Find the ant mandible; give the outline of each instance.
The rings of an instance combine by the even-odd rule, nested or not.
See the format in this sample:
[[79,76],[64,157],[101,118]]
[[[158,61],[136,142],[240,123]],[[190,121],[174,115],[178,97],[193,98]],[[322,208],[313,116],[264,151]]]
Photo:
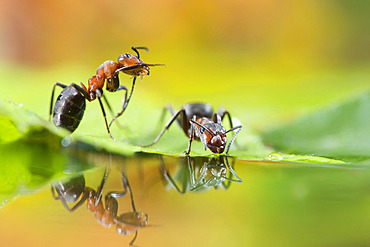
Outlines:
[[[226,110],[222,110],[218,113],[214,113],[210,104],[196,103],[191,104],[185,104],[179,111],[175,112],[173,108],[169,105],[166,106],[173,116],[172,117],[161,132],[151,144],[142,146],[145,147],[149,147],[157,143],[164,133],[172,124],[176,120],[185,133],[189,138],[188,150],[184,153],[189,156],[193,139],[199,140],[203,143],[205,150],[208,148],[214,153],[220,154],[224,152],[227,141],[226,133],[236,130],[226,150],[227,155],[231,145],[234,141],[242,126],[233,127],[233,125],[230,113]],[[227,114],[231,128],[226,131],[222,124],[223,119]]]
[[[136,210],[130,185],[124,173],[122,171],[122,182],[124,191],[118,192],[109,192],[105,197],[105,206],[104,206],[101,198],[102,196],[102,192],[108,176],[107,170],[105,170],[101,183],[97,190],[97,191],[89,187],[85,187],[85,180],[83,175],[72,178],[66,182],[58,182],[52,185],[51,189],[54,200],[60,200],[65,208],[70,212],[72,212],[79,208],[86,200],[87,204],[87,208],[91,211],[95,213],[96,220],[103,226],[109,228],[116,224],[116,230],[119,235],[127,235],[136,231],[136,233],[130,244],[131,247],[137,236],[138,228],[147,226],[148,216],[140,211],[136,211]],[[117,216],[118,208],[118,203],[117,198],[121,198],[127,194],[129,191],[133,212],[128,212]],[[68,205],[75,203],[75,205],[71,207]]]
[[[88,81],[88,88],[82,82],[80,87],[74,83],[68,86],[64,84],[57,82],[54,84],[51,96],[49,119],[50,120],[52,114],[53,116],[52,120],[56,126],[65,128],[71,132],[75,131],[83,117],[86,106],[86,99],[91,102],[97,98],[99,102],[105,122],[106,128],[108,133],[113,140],[115,140],[110,132],[110,127],[117,118],[123,114],[131,98],[134,88],[137,76],[144,77],[149,74],[149,66],[157,66],[163,64],[148,64],[143,62],[140,58],[139,49],[145,49],[148,53],[148,48],[144,47],[132,47],[132,49],[138,55],[123,54],[118,57],[118,63],[111,60],[106,61],[97,68],[96,75],[92,76]],[[106,117],[106,115],[101,98],[103,98],[113,116],[111,107],[103,93],[103,87],[106,80],[106,90],[112,92],[124,90],[125,92],[122,109],[111,121],[109,126]],[[133,76],[133,82],[129,96],[127,99],[127,87],[120,85],[118,74],[120,71]],[[56,101],[53,108],[54,94],[56,86],[63,88]]]

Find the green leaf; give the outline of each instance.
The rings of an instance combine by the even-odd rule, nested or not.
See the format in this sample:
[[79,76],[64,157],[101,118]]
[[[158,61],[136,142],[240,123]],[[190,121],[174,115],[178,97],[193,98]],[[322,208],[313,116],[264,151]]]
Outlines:
[[25,109],[20,105],[4,101],[0,99],[0,144],[15,141],[21,138],[27,138],[34,141],[38,140],[43,142],[47,142],[52,145],[60,140],[67,133],[64,129],[57,128],[30,111]]
[[[105,151],[126,156],[132,155],[136,152],[142,152],[166,155],[185,156],[184,151],[187,150],[188,140],[180,127],[175,125],[169,129],[157,144],[149,148],[144,148],[136,145],[151,143],[159,131],[155,132],[152,130],[145,132],[142,121],[138,121],[139,124],[125,128],[117,138],[118,142],[112,141],[106,133],[92,135],[81,132],[70,134],[61,128],[57,128],[50,123],[18,105],[12,103],[8,103],[0,100],[1,111],[0,125],[6,126],[9,131],[1,132],[0,139],[3,143],[13,141],[19,138],[33,142],[45,143],[50,146],[58,147],[62,146],[67,147],[76,143],[84,143],[91,146],[96,152]],[[243,124],[243,128],[230,150],[229,155],[242,159],[249,160],[263,160],[283,162],[327,163],[343,163],[339,160],[335,160],[314,156],[310,154],[306,156],[280,153],[276,155],[275,150],[265,145],[260,137],[247,125]],[[191,156],[210,156],[214,155],[208,150],[204,150],[202,143],[194,141],[192,145]],[[235,125],[240,124],[237,119],[233,119]],[[232,136],[230,132],[229,141]],[[153,117],[157,115],[152,114]]]
[[263,135],[265,141],[271,144],[278,150],[292,153],[311,154],[353,161],[370,160],[370,91],[342,104],[337,104],[304,117],[286,126],[271,131]]

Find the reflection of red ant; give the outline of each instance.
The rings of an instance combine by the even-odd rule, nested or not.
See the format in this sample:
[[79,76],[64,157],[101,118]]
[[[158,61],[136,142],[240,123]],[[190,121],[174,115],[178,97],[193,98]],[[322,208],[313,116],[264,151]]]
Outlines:
[[[168,104],[167,108],[173,116],[166,125],[162,131],[151,144],[142,147],[148,147],[153,145],[158,142],[161,137],[164,133],[172,124],[176,120],[185,133],[189,138],[188,150],[184,153],[188,155],[190,152],[193,139],[201,140],[206,151],[207,146],[213,153],[223,153],[224,151],[227,140],[226,135],[229,132],[236,130],[236,131],[229,144],[226,150],[226,154],[227,154],[232,144],[242,127],[242,126],[233,127],[230,113],[225,110],[220,111],[220,113],[213,113],[212,107],[209,104],[195,103],[184,105],[179,111],[175,112],[173,108]],[[227,114],[231,127],[232,128],[226,131],[222,125],[222,121]]]
[[[53,113],[53,121],[56,126],[64,128],[72,132],[77,128],[83,116],[86,107],[85,100],[92,101],[98,98],[105,122],[106,127],[109,134],[114,141],[114,139],[110,132],[110,127],[116,118],[122,115],[126,108],[131,98],[134,88],[137,76],[144,77],[149,74],[149,66],[156,66],[160,64],[148,64],[140,60],[140,55],[137,49],[149,50],[145,47],[131,47],[136,52],[137,56],[126,54],[120,55],[117,62],[109,60],[100,65],[97,69],[96,74],[88,80],[88,88],[83,84],[80,86],[74,83],[69,86],[62,84],[58,82],[54,84],[51,97],[49,116],[49,119]],[[106,80],[106,90],[113,92],[121,90],[125,90],[122,110],[113,118],[109,125],[106,118],[106,114],[101,99],[103,97],[110,111],[113,112],[106,98],[103,94],[103,88]],[[133,83],[129,97],[127,99],[127,87],[120,85],[118,74],[120,71],[133,76]],[[53,108],[53,103],[55,88],[57,86],[62,87],[63,89],[56,101]]]
[[[108,175],[106,170],[100,185],[96,191],[91,188],[85,186],[85,181],[84,176],[77,176],[64,183],[60,182],[60,181],[52,186],[52,194],[55,200],[60,200],[64,206],[68,211],[72,212],[81,206],[86,200],[87,204],[87,208],[91,211],[95,213],[95,217],[98,222],[105,227],[110,227],[116,224],[116,230],[119,235],[127,235],[135,232],[135,235],[133,239],[130,243],[131,246],[136,239],[139,228],[144,227],[147,225],[148,216],[140,211],[136,211],[131,188],[124,173],[122,171],[122,180],[124,191],[118,192],[109,192],[105,197],[105,208],[101,199],[104,186]],[[127,191],[128,191],[130,195],[133,212],[128,212],[117,216],[118,208],[118,203],[116,198],[120,198],[126,195]],[[73,206],[69,207],[68,203],[77,203]]]

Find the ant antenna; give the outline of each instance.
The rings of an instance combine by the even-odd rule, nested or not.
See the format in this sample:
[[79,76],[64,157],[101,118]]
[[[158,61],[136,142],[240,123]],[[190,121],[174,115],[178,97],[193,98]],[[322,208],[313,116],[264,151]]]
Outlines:
[[226,161],[226,163],[228,168],[235,178],[237,178],[237,180],[227,179],[230,181],[239,182],[239,183],[243,182],[241,178],[237,176],[237,175],[233,169],[230,165],[228,161],[228,160],[227,156],[222,156]]
[[205,126],[193,120],[190,120],[190,122],[192,122],[194,124],[198,125],[198,126],[203,128],[213,136],[214,136],[214,135],[213,131],[208,128]]
[[227,148],[226,153],[227,155],[229,150],[231,146],[231,145],[234,141],[237,135],[240,131],[242,128],[241,124],[240,126],[235,127],[225,132],[227,133],[236,129],[238,129],[235,133],[230,142],[229,143],[228,147]]
[[138,51],[138,49],[141,49],[146,50],[147,54],[149,51],[150,50],[146,47],[131,47],[132,50],[135,51],[136,55],[137,53],[137,58],[140,59],[140,55]]
[[234,131],[234,130],[242,127],[243,126],[237,126],[233,128],[228,130],[228,131],[225,132],[225,134],[229,132]]

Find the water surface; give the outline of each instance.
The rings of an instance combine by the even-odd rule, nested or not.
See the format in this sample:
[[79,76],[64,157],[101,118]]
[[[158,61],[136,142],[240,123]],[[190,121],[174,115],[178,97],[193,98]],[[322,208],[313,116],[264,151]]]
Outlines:
[[[76,173],[84,176],[86,185],[97,191],[106,167],[111,167],[103,192],[103,197],[110,191],[122,191],[122,173],[128,180],[131,188],[136,210],[148,215],[148,226],[138,228],[138,233],[134,244],[138,246],[370,246],[370,170],[367,166],[349,165],[335,165],[319,166],[311,164],[300,165],[266,162],[252,162],[228,159],[236,173],[243,181],[241,184],[235,176],[231,176],[227,166],[218,167],[217,159],[203,158],[190,161],[186,158],[162,157],[155,155],[139,155],[129,158],[103,154],[98,155],[84,155],[78,159],[66,159],[70,164],[84,160],[92,166],[84,172]],[[49,183],[25,196],[21,196],[2,208],[0,212],[0,238],[3,246],[128,246],[135,236],[135,232],[124,237],[118,234],[114,226],[107,228],[101,225],[95,218],[94,213],[87,209],[86,202],[72,213],[67,211],[60,201],[53,198]],[[129,194],[118,199],[118,215],[133,211]],[[67,165],[66,171],[74,174],[77,169]],[[232,181],[221,181],[226,177]],[[218,174],[220,178],[211,180]]]

